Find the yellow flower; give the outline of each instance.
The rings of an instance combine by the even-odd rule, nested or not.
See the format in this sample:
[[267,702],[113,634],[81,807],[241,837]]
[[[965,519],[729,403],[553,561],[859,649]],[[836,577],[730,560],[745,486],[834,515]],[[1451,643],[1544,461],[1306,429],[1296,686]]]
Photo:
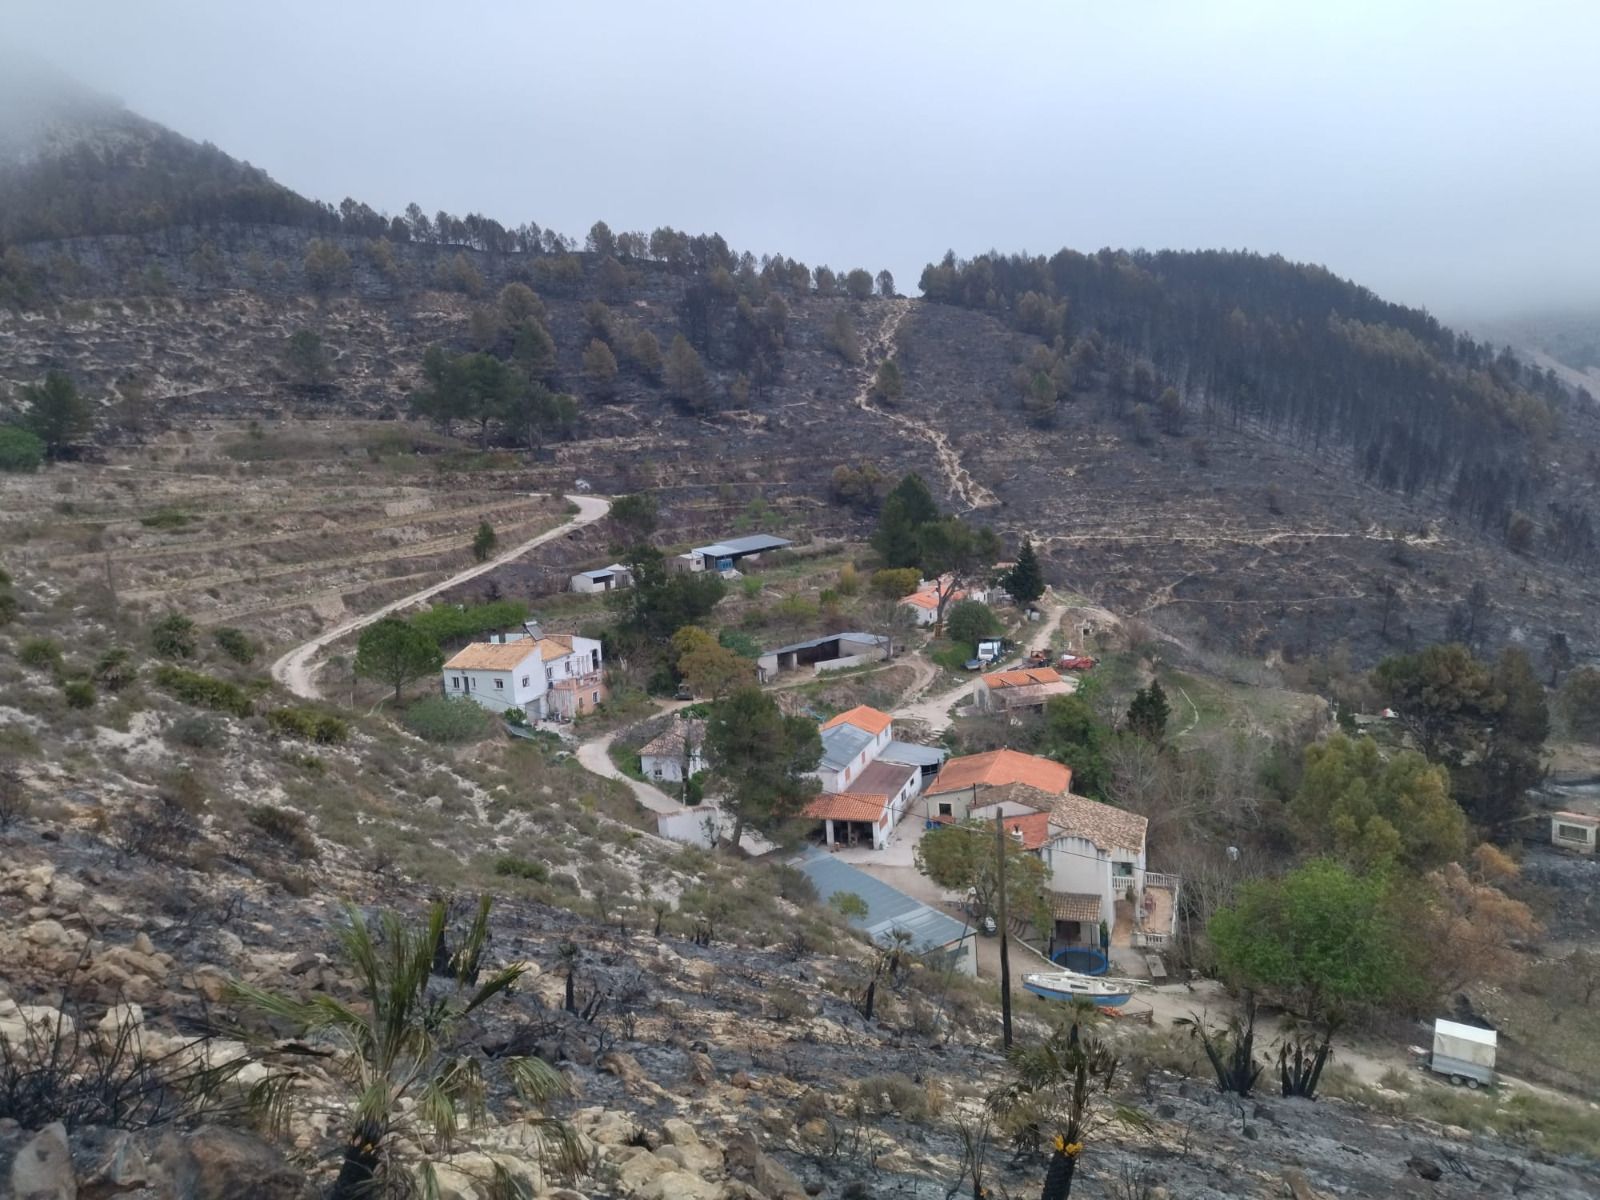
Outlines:
[[1065,1146],[1063,1152],[1069,1157],[1075,1158],[1083,1151],[1083,1144],[1080,1142],[1075,1142]]
[[1058,1133],[1054,1140],[1054,1150],[1059,1153],[1064,1153],[1066,1149],[1066,1143],[1064,1137]]

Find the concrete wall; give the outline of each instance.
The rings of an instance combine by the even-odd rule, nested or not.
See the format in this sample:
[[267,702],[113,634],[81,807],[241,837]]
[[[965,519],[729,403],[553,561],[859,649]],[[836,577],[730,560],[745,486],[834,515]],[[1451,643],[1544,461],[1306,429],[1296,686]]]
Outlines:
[[697,846],[704,849],[710,849],[716,841],[713,831],[719,827],[721,815],[716,808],[704,805],[690,808],[684,808],[671,813],[662,813],[657,816],[658,832],[662,837],[678,842]]
[[442,692],[446,697],[470,699],[488,710],[499,712],[518,707],[531,715],[539,715],[543,710],[546,681],[537,656],[532,656],[515,671],[504,671],[445,669],[441,672]]

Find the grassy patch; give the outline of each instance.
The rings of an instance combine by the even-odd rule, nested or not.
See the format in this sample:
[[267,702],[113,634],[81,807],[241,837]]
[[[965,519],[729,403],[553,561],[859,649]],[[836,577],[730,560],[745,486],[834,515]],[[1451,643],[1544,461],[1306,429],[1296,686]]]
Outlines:
[[648,782],[640,768],[637,748],[619,741],[612,742],[608,749],[608,754],[614,766],[625,775],[640,782]]

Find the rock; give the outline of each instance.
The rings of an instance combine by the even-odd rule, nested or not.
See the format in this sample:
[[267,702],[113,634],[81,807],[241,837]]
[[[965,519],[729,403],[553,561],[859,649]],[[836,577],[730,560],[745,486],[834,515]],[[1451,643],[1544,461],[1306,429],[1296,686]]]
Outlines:
[[599,1065],[600,1069],[617,1077],[622,1082],[625,1089],[631,1092],[644,1088],[650,1081],[634,1057],[624,1051],[611,1051],[601,1059]]
[[60,907],[74,907],[80,903],[87,891],[83,884],[67,876],[56,876],[50,886],[50,897]]
[[25,941],[42,948],[56,950],[77,951],[81,949],[87,940],[84,934],[68,930],[58,921],[51,918],[36,921],[24,928],[21,935]]
[[689,1053],[689,1078],[696,1084],[703,1087],[712,1083],[715,1078],[715,1068],[711,1059],[706,1054],[695,1051]]
[[1442,1178],[1442,1168],[1436,1163],[1420,1156],[1414,1156],[1407,1160],[1407,1167],[1420,1178],[1429,1181],[1436,1181]]
[[156,953],[155,946],[147,934],[141,930],[134,938],[132,944],[132,949],[139,954],[150,956]]
[[1447,1124],[1442,1127],[1442,1134],[1452,1140],[1467,1142],[1472,1140],[1473,1136],[1472,1131],[1460,1126]]
[[75,1025],[71,1017],[48,1005],[19,1005],[9,999],[0,1001],[0,1040],[26,1055],[33,1051],[47,1053],[56,1042],[69,1042],[75,1032]]
[[666,1158],[686,1170],[704,1175],[720,1174],[725,1159],[722,1151],[703,1142],[694,1128],[681,1118],[670,1118],[662,1123],[662,1136],[668,1144],[657,1152],[657,1157]]
[[733,1135],[726,1144],[726,1154],[729,1165],[738,1168],[758,1191],[772,1200],[805,1200],[806,1194],[804,1186],[792,1172],[763,1151],[749,1133],[741,1130]]
[[123,1130],[91,1126],[75,1130],[70,1136],[69,1145],[80,1188],[92,1195],[131,1189],[147,1182],[150,1174],[145,1155],[129,1133]]
[[648,1184],[661,1175],[673,1170],[672,1166],[642,1148],[628,1147],[636,1152],[618,1167],[616,1177],[619,1192],[626,1195],[637,1194]]
[[1254,1141],[1259,1139],[1259,1133],[1255,1125],[1243,1125],[1241,1132],[1246,1139]]
[[140,1004],[123,1003],[111,1006],[96,1027],[96,1031],[102,1045],[108,1047],[114,1046],[125,1036],[136,1037],[144,1022],[144,1015]]
[[732,1075],[729,1080],[730,1085],[736,1088],[743,1089],[750,1089],[754,1087],[754,1081],[742,1070],[738,1070]]
[[203,1126],[184,1135],[169,1135],[159,1146],[156,1156],[170,1183],[170,1200],[216,1200],[221,1197],[248,1197],[252,1200],[312,1200],[316,1192],[304,1174],[285,1161],[276,1150],[253,1136],[238,1131],[215,1126]]
[[[480,1189],[478,1181],[453,1165],[437,1163],[433,1166],[437,1200],[484,1200],[484,1191]],[[426,1186],[419,1171],[414,1187],[418,1194],[426,1194]]]
[[17,1200],[76,1200],[78,1192],[75,1172],[64,1124],[57,1122],[45,1127],[24,1145],[11,1164],[10,1194]]
[[636,1123],[628,1115],[613,1110],[585,1109],[576,1114],[572,1123],[596,1143],[603,1146],[619,1146],[631,1144],[638,1132]]
[[723,1190],[721,1185],[709,1182],[689,1172],[678,1170],[664,1173],[647,1182],[633,1194],[640,1200],[722,1200]]
[[195,968],[186,982],[188,986],[203,996],[211,1003],[219,1003],[225,999],[230,981],[230,976],[221,968],[207,963]]
[[[1176,1106],[1166,1102],[1157,1103],[1155,1111],[1158,1118],[1165,1119],[1174,1119],[1177,1114]],[[996,861],[999,861],[997,853]]]

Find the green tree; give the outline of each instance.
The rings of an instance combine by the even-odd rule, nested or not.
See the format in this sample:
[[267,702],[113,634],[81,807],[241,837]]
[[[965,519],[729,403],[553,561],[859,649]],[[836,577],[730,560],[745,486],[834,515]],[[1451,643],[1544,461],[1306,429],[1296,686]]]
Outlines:
[[882,361],[877,368],[871,390],[874,398],[892,403],[900,398],[903,392],[903,381],[899,366],[893,358],[887,358]]
[[1020,604],[1030,604],[1038,600],[1043,594],[1045,586],[1043,575],[1031,542],[1025,538],[1015,564],[1005,575],[1001,586]]
[[332,360],[322,337],[312,330],[298,330],[288,339],[283,356],[283,367],[293,386],[304,391],[319,391],[330,385],[332,374]]
[[1565,632],[1557,630],[1550,633],[1546,639],[1544,655],[1546,664],[1550,671],[1548,685],[1552,690],[1558,686],[1561,674],[1571,669],[1574,664],[1574,658],[1568,637]]
[[151,646],[155,653],[165,658],[190,658],[195,654],[197,647],[195,624],[190,618],[175,612],[166,615],[151,628],[150,637]]
[[873,547],[889,568],[920,567],[920,549],[917,538],[920,528],[939,519],[939,509],[926,483],[919,474],[912,472],[904,476],[885,498],[880,513],[877,529],[872,538]]
[[879,294],[883,299],[889,299],[895,297],[895,282],[892,273],[886,269],[879,272],[876,278],[876,282]]
[[955,517],[946,517],[919,527],[916,536],[918,562],[925,576],[936,580],[936,622],[943,623],[948,606],[955,594],[998,555],[1000,547],[998,536],[989,528],[973,526]]
[[[383,1194],[406,1183],[404,1168],[392,1169],[391,1146],[397,1139],[448,1146],[483,1122],[496,1074],[535,1116],[522,1115],[519,1124],[533,1139],[529,1152],[555,1175],[572,1178],[587,1168],[587,1156],[576,1133],[563,1121],[544,1115],[552,1102],[569,1091],[560,1073],[537,1057],[486,1057],[479,1047],[484,1033],[470,1018],[496,996],[505,997],[528,968],[519,963],[483,976],[490,900],[483,897],[472,925],[453,952],[449,946],[445,903],[435,900],[421,924],[384,911],[375,932],[355,906],[349,906],[339,938],[344,966],[355,975],[357,1000],[353,1004],[322,991],[308,999],[235,981],[230,994],[242,1007],[292,1028],[296,1036],[328,1038],[341,1050],[334,1063],[351,1101],[340,1170],[329,1193],[331,1200],[349,1200]],[[425,1190],[434,1195],[440,1186],[431,1160],[421,1163]],[[435,973],[448,976],[450,987],[431,986]]]
[[480,522],[472,540],[471,547],[474,560],[481,563],[487,560],[494,551],[498,543],[498,536],[488,521],[484,520]]
[[1003,628],[998,618],[987,605],[975,600],[963,600],[953,604],[947,614],[946,633],[952,641],[974,647],[979,640],[999,635]]
[[[913,853],[918,870],[940,887],[972,896],[979,918],[994,916],[1001,876],[992,824],[975,820],[957,824],[946,824],[926,831]],[[1004,837],[1004,876],[1009,909],[1024,914],[1038,905],[1044,884],[1045,870],[1040,858],[1025,850],[1016,838]]]
[[1276,879],[1254,881],[1241,886],[1236,903],[1216,910],[1206,930],[1220,970],[1230,981],[1272,997],[1295,1015],[1320,1024],[1336,1026],[1357,1010],[1416,999],[1415,948],[1389,902],[1387,884],[1381,876],[1357,874],[1335,860],[1315,859]]
[[1362,868],[1382,868],[1396,862],[1418,872],[1460,859],[1466,850],[1467,821],[1450,794],[1449,773],[1412,751],[1401,752],[1385,762],[1371,738],[1352,739],[1338,733],[1326,741],[1306,747],[1305,772],[1289,810],[1305,846],[1330,850],[1340,858]]
[[633,586],[608,593],[606,603],[617,613],[624,628],[658,643],[666,641],[674,631],[686,625],[695,625],[708,615],[726,593],[726,585],[719,575],[711,572],[696,573],[672,571],[667,568],[661,552],[641,542],[628,550],[623,557],[633,577]]
[[548,381],[557,366],[556,346],[547,329],[538,321],[528,321],[516,327],[512,340],[512,359],[529,381]]
[[632,343],[631,355],[635,368],[643,378],[653,383],[661,380],[664,367],[659,340],[650,330],[642,330]]
[[1374,683],[1382,699],[1397,712],[1400,721],[1428,760],[1455,767],[1480,748],[1482,730],[1493,720],[1504,700],[1495,693],[1489,670],[1476,660],[1463,644],[1433,645],[1416,654],[1391,657],[1382,661],[1374,671]]
[[503,415],[507,423],[520,430],[524,442],[530,451],[538,450],[549,437],[567,435],[576,423],[578,416],[578,400],[572,395],[554,392],[541,382],[534,382],[514,390]]
[[870,299],[873,294],[873,277],[868,271],[862,268],[850,269],[843,280],[846,293],[854,300],[863,301]]
[[[835,312],[831,327],[823,336],[824,345],[850,366],[860,366],[863,360],[863,354],[858,333],[848,311],[842,308]],[[826,269],[819,267],[819,272]]]
[[784,715],[773,698],[754,686],[741,688],[713,706],[708,719],[706,742],[715,782],[723,800],[723,808],[733,816],[732,845],[737,847],[745,826],[769,833],[797,813],[817,788],[813,773],[821,757],[821,741],[815,724],[805,717]]
[[699,355],[681,333],[674,338],[668,353],[664,371],[664,377],[669,394],[691,411],[700,411],[705,405],[708,398],[706,371]]
[[12,425],[0,425],[0,471],[25,473],[35,471],[45,460],[45,442],[30,430]]
[[1129,730],[1152,742],[1159,743],[1164,740],[1171,707],[1158,680],[1152,680],[1148,687],[1137,690],[1127,710],[1126,719]]
[[1584,667],[1570,673],[1559,693],[1558,704],[1570,736],[1591,743],[1600,742],[1600,671],[1592,667]]
[[404,686],[412,681],[437,672],[444,661],[437,644],[427,633],[394,616],[389,616],[367,627],[360,635],[354,663],[355,674],[393,687],[395,703],[400,703]]
[[1109,776],[1105,753],[1105,730],[1088,699],[1081,694],[1051,697],[1045,704],[1038,746],[1040,753],[1071,768],[1073,791],[1095,798],[1102,798]]
[[585,374],[598,397],[608,398],[613,394],[618,367],[615,357],[607,344],[597,338],[590,341],[583,354],[583,365]]
[[871,581],[871,587],[876,594],[883,598],[896,601],[913,594],[921,581],[921,572],[915,568],[885,568],[874,572]]
[[628,534],[632,542],[641,542],[648,538],[657,528],[659,517],[657,498],[653,493],[634,493],[620,497],[613,501],[608,514],[609,518]]
[[303,262],[304,275],[308,288],[320,299],[326,299],[331,293],[348,285],[351,277],[352,264],[348,254],[335,242],[321,239],[314,239],[308,246]]
[[547,321],[547,313],[544,303],[532,289],[521,283],[509,283],[500,291],[497,303],[501,319],[506,326],[515,328],[530,324],[544,325]]
[[52,459],[58,458],[93,428],[93,411],[88,401],[82,396],[71,378],[61,371],[49,371],[42,383],[26,385],[22,390],[23,424],[43,442],[46,455]]

